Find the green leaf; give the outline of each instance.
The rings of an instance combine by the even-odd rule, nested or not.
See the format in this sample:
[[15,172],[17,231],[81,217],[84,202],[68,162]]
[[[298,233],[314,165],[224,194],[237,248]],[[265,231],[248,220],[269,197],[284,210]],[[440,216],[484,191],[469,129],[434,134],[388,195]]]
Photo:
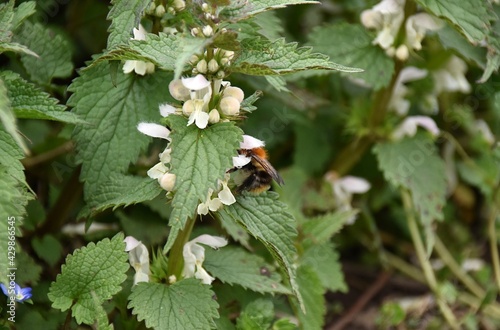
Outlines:
[[475,46],[468,42],[468,41],[465,37],[447,24],[445,26],[436,32],[444,48],[448,49],[452,49],[459,53],[464,57],[469,60],[475,62],[479,67],[484,68],[486,67],[485,58],[486,60],[486,52],[485,48]]
[[490,28],[489,20],[491,17],[488,13],[485,1],[481,0],[458,1],[454,0],[417,0],[418,3],[436,16],[445,18],[453,23],[467,38],[472,43],[477,43],[486,38],[486,32]]
[[36,253],[39,257],[45,261],[52,267],[54,267],[61,257],[63,249],[61,244],[54,236],[50,235],[46,235],[41,238],[35,237],[31,242],[33,248]]
[[81,76],[70,85],[69,90],[74,93],[68,101],[68,105],[75,107],[74,112],[89,123],[89,126],[75,128],[73,135],[77,143],[77,160],[82,163],[81,179],[86,181],[85,192],[85,199],[90,201],[90,196],[96,192],[97,187],[105,182],[115,173],[124,173],[128,168],[130,162],[136,160],[141,150],[145,149],[150,139],[140,133],[136,128],[137,124],[142,121],[151,121],[160,117],[158,111],[158,105],[168,100],[165,90],[165,85],[170,76],[160,72],[142,77],[132,74],[127,75],[117,72],[116,81],[111,78],[108,65],[102,64],[83,71]]
[[115,0],[110,2],[112,2],[113,6],[109,12],[107,19],[112,21],[109,30],[110,33],[108,39],[108,49],[114,48],[117,44],[124,44],[128,42],[133,35],[131,30],[138,27],[144,11],[150,3],[150,0],[137,0],[133,1],[127,0]]
[[325,300],[324,296],[325,292],[317,275],[310,267],[301,265],[297,270],[297,281],[299,286],[299,290],[303,298],[305,307],[305,312],[298,310],[298,316],[300,323],[302,329],[314,330],[318,329],[319,330],[323,329],[324,321],[324,316],[326,313]]
[[209,188],[214,190],[218,187],[217,179],[222,179],[228,169],[232,167],[232,157],[237,154],[237,150],[242,139],[242,131],[232,123],[218,123],[201,130],[195,125],[186,126],[186,119],[179,116],[169,116],[168,120],[172,131],[170,136],[172,140],[171,145],[171,172],[176,174],[175,193],[172,203],[173,208],[169,224],[178,229],[182,229],[188,218],[193,217],[199,203],[206,200]]
[[39,56],[34,52],[29,49],[25,46],[17,43],[6,43],[0,42],[0,54],[8,51],[25,54],[32,56],[37,57]]
[[438,154],[435,146],[431,138],[424,134],[417,134],[416,136],[395,142],[378,143],[373,150],[377,156],[380,168],[383,172],[386,179],[397,187],[402,187],[411,191],[414,206],[419,214],[422,224],[426,225],[430,225],[433,220],[443,220],[443,215],[442,210],[446,201],[446,182],[445,167],[444,163]]
[[303,0],[255,0],[251,2],[239,0],[231,1],[231,4],[223,9],[219,15],[221,19],[226,20],[236,21],[248,18],[259,13],[273,9],[284,8],[289,5],[306,4],[316,4],[321,3],[317,1]]
[[120,174],[121,173],[112,173],[107,181],[97,187],[95,193],[90,196],[87,205],[80,213],[78,217],[85,217],[94,216],[104,210],[112,207],[114,210],[120,206],[126,207],[130,205],[135,204],[154,199],[163,191],[159,185],[157,180],[154,180],[148,177],[147,178]]
[[232,285],[237,284],[243,287],[261,293],[272,292],[288,294],[292,292],[281,283],[281,276],[276,271],[274,267],[266,263],[264,259],[257,255],[249,253],[240,248],[226,247],[218,250],[207,249],[205,252],[205,260],[203,264],[204,268],[213,276],[220,280],[224,283],[228,283]]
[[344,293],[348,291],[348,288],[345,282],[343,272],[339,260],[339,256],[332,243],[328,242],[319,245],[314,245],[306,249],[301,257],[300,264],[309,266],[316,274],[321,282],[321,285],[325,288],[333,292],[339,291]]
[[106,238],[96,244],[92,242],[85,247],[77,250],[66,258],[66,263],[61,267],[61,272],[51,286],[48,295],[53,307],[65,311],[71,308],[72,313],[78,324],[84,323],[90,325],[96,320],[103,317],[104,310],[102,304],[122,289],[120,285],[126,278],[126,272],[129,268],[128,256],[125,250],[124,236],[120,232],[111,239]]
[[240,225],[233,221],[233,220],[222,217],[219,218],[222,227],[233,239],[249,250],[251,250],[251,248],[249,242],[250,237],[247,231],[244,230]]
[[42,91],[34,85],[21,78],[18,74],[11,72],[1,72],[0,77],[4,79],[8,94],[11,101],[11,106],[17,118],[51,120],[69,123],[86,123],[82,120],[75,114],[66,110],[66,106],[59,104],[58,100],[52,97],[48,94]]
[[355,66],[361,68],[366,71],[355,75],[343,74],[364,80],[366,82],[376,90],[388,86],[394,71],[394,61],[386,55],[383,49],[372,44],[373,36],[363,26],[356,24],[336,23],[315,29],[311,34],[309,38],[309,44],[313,46],[315,50],[325,54],[336,61],[348,66]]
[[387,180],[397,187],[408,189],[411,193],[414,207],[419,216],[420,221],[424,228],[427,253],[431,254],[434,240],[433,220],[443,220],[443,214],[442,210],[446,202],[446,181],[445,164],[438,154],[435,145],[428,135],[420,133],[413,137],[394,142],[378,143],[373,150],[377,156],[380,168]]
[[51,29],[39,23],[34,24],[26,20],[14,38],[15,41],[26,46],[40,56],[36,57],[25,55],[21,55],[21,60],[27,72],[32,80],[41,84],[49,84],[53,78],[67,78],[73,73],[72,54],[72,49],[70,43],[66,37],[59,32]]
[[285,74],[314,69],[333,70],[348,72],[361,72],[361,69],[347,67],[329,61],[327,56],[319,53],[312,53],[312,47],[303,47],[297,48],[297,43],[285,43],[285,39],[279,39],[273,42],[260,38],[249,38],[241,41],[242,54],[236,59],[234,64],[231,68],[232,71],[252,75],[274,75]]
[[342,229],[345,224],[351,219],[357,215],[358,210],[348,210],[346,211],[340,211],[329,213],[312,218],[308,218],[306,222],[303,225],[303,233],[308,244],[314,243],[315,244],[322,244],[330,240],[333,235]]
[[258,299],[251,302],[243,309],[238,319],[237,320],[236,329],[241,330],[268,329],[269,329],[271,325],[274,318],[274,306],[271,300],[261,298],[263,299]]
[[220,210],[218,214],[227,221],[234,221],[240,224],[253,236],[264,244],[286,273],[290,282],[293,292],[297,297],[302,307],[302,300],[297,285],[296,280],[294,260],[296,255],[296,251],[293,240],[296,235],[296,230],[294,226],[294,218],[286,210],[286,205],[277,200],[278,196],[276,193],[268,192],[256,196],[248,194],[237,197],[235,203]]
[[217,307],[219,306],[213,297],[214,293],[210,289],[208,285],[203,285],[199,280],[192,278],[188,278],[177,282],[169,286],[158,283],[148,283],[142,282],[137,284],[133,289],[132,293],[129,298],[128,308],[133,308],[133,314],[138,316],[138,321],[145,320],[146,327],[157,329],[182,330],[185,329],[206,329],[215,328],[214,318],[218,317]]
[[28,2],[23,2],[19,4],[19,5],[14,11],[14,15],[11,22],[12,28],[13,31],[17,29],[25,19],[32,15],[36,13],[36,2],[34,1],[26,1]]
[[104,61],[121,60],[139,60],[153,63],[159,68],[168,71],[175,71],[175,78],[178,78],[193,54],[198,54],[202,53],[205,47],[210,43],[211,39],[185,37],[179,34],[173,35],[162,33],[158,35],[148,33],[145,40],[130,40],[128,45],[122,45],[104,54],[95,60],[89,67],[91,67]]
[[3,29],[0,29],[0,42],[7,42],[11,40],[12,36],[12,31],[11,27],[14,15],[14,4],[15,4],[14,0],[10,0],[8,3],[4,3],[0,4],[0,25]]
[[2,78],[0,76],[0,121],[5,129],[6,132],[10,134],[18,146],[22,149],[25,154],[30,153],[23,139],[17,130],[16,119],[12,111],[7,89],[5,84]]
[[[7,276],[9,267],[16,267],[15,260],[9,260],[8,249],[9,238],[13,232],[17,233],[17,229],[22,220],[21,215],[25,214],[24,207],[26,204],[27,200],[26,196],[19,181],[14,177],[13,177],[9,167],[0,162],[0,217],[4,220],[0,222],[0,233],[5,239],[0,240],[0,248],[3,253],[0,254],[0,282],[4,283],[8,283]],[[1,148],[4,142],[0,139],[0,146]]]

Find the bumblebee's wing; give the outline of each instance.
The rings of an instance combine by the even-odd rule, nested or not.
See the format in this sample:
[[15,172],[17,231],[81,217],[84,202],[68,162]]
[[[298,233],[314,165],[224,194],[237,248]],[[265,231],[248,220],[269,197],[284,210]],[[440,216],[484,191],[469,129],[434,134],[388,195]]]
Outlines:
[[282,178],[279,174],[270,163],[270,162],[265,159],[260,157],[254,154],[253,153],[252,158],[260,164],[263,168],[279,185],[283,185],[284,184],[284,180]]

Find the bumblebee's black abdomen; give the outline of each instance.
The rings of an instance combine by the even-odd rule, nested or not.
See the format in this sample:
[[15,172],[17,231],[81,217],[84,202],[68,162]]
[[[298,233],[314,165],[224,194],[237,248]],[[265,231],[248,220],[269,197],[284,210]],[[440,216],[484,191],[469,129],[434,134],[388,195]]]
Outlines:
[[259,193],[263,191],[268,190],[272,181],[272,177],[267,172],[263,171],[258,171],[251,174],[238,186],[237,191],[239,193],[242,191],[248,191],[256,193]]

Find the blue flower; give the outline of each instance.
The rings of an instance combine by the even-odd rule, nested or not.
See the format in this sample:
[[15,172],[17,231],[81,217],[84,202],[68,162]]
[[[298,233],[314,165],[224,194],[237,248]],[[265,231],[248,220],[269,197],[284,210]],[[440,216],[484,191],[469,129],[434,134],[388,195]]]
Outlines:
[[[23,302],[31,298],[32,296],[32,292],[31,294],[32,288],[28,287],[24,288],[21,288],[16,282],[15,287],[15,292],[14,290],[15,296],[15,300],[18,302]],[[2,283],[0,283],[0,287],[5,295],[10,298],[10,296],[8,292],[8,288]]]

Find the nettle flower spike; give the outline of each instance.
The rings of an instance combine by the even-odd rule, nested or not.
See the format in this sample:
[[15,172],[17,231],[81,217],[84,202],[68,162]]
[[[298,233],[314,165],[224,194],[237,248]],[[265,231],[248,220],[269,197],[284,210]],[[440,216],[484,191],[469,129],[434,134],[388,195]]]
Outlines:
[[[145,74],[149,74],[154,73],[155,69],[154,64],[150,62],[146,62],[138,60],[126,60],[123,67],[123,71],[126,75],[134,71],[136,74],[144,76]],[[133,28],[133,32],[134,36],[131,40],[145,40],[147,32],[141,24],[138,29]]]
[[[176,175],[169,172],[171,170],[168,166],[171,160],[171,150],[168,145],[163,152],[159,154],[159,160],[161,161],[148,170],[147,175],[153,179],[157,179],[161,187],[168,192],[172,191],[175,185],[176,179]],[[163,126],[155,123],[145,123],[143,122],[138,124],[137,129],[144,134],[153,137],[165,139],[170,141],[170,130]],[[176,109],[168,104],[159,105],[160,114],[164,117],[176,112]]]
[[149,254],[146,246],[132,236],[127,236],[124,240],[126,246],[125,251],[129,253],[129,262],[131,266],[135,269],[136,273],[134,276],[134,285],[140,282],[149,282],[150,271],[149,260]]
[[208,274],[206,270],[202,266],[205,256],[205,248],[201,244],[207,245],[215,249],[226,246],[228,242],[225,238],[204,234],[186,243],[183,248],[184,266],[182,274],[184,278],[189,278],[194,277],[201,280],[203,284],[211,284],[214,278]]

